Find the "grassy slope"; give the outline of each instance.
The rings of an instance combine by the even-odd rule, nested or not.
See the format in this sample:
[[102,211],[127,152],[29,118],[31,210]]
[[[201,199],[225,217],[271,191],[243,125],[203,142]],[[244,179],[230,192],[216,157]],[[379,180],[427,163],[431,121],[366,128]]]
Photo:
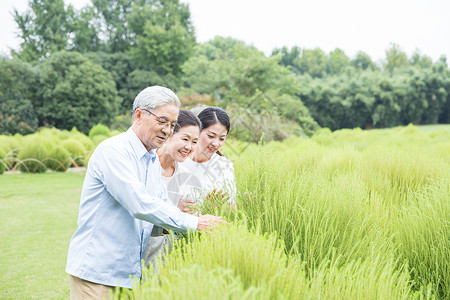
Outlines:
[[433,125],[415,125],[416,127],[425,132],[430,133],[428,132],[441,131],[446,131],[450,132],[450,124],[437,124]]
[[67,299],[69,295],[68,275],[64,272],[69,241],[76,228],[79,200],[84,174],[68,173],[46,173],[44,174],[27,174],[1,175],[0,180],[0,233],[1,238],[0,249],[0,298],[28,299],[32,298],[53,299]]

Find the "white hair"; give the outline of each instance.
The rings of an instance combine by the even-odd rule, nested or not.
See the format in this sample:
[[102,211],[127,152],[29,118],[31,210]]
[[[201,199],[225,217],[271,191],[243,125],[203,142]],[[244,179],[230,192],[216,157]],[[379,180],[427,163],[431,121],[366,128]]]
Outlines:
[[134,113],[136,109],[140,108],[142,109],[155,110],[157,107],[172,103],[176,105],[179,108],[181,104],[179,99],[173,91],[167,88],[160,86],[152,86],[146,88],[139,93],[136,97],[133,104],[133,119],[134,117]]

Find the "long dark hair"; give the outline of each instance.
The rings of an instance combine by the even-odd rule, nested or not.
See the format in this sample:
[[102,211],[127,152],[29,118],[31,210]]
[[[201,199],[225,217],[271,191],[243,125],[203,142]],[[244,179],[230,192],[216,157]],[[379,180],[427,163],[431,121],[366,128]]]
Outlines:
[[230,128],[230,122],[228,114],[222,109],[218,107],[208,107],[200,112],[198,116],[203,126],[203,130],[217,123],[218,123],[222,124],[227,130],[227,134],[229,132]]
[[181,128],[189,126],[195,126],[199,127],[200,131],[202,130],[202,123],[198,117],[192,112],[187,110],[180,110],[178,115],[177,124],[174,129],[174,133],[178,132]]
[[[219,123],[223,125],[226,129],[228,135],[230,128],[230,122],[228,114],[222,109],[218,107],[208,107],[200,112],[198,116],[201,122],[203,127],[201,130],[206,129],[211,126],[217,123]],[[220,151],[216,151],[217,155],[223,156],[223,155]]]

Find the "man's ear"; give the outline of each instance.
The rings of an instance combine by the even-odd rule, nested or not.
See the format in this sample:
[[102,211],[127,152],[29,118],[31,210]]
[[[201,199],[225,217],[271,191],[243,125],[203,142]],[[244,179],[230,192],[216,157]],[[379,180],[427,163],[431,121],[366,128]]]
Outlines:
[[135,121],[138,121],[139,122],[142,117],[143,113],[143,111],[139,109],[136,109],[134,113],[134,117]]

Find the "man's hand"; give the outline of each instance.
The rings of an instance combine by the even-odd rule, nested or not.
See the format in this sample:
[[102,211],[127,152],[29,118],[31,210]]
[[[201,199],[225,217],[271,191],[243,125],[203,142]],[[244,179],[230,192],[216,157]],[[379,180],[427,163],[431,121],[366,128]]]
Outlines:
[[215,216],[211,215],[202,215],[200,216],[199,216],[197,229],[200,233],[201,232],[208,229],[214,229],[215,226],[221,224],[227,223],[220,217]]

